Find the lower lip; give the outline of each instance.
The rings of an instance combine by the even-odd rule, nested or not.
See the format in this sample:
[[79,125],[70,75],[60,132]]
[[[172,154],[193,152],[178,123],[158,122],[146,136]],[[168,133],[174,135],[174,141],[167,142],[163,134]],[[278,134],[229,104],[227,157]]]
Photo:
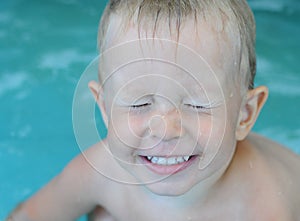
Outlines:
[[153,172],[160,175],[169,175],[178,173],[184,170],[193,164],[196,160],[197,156],[191,156],[191,158],[187,161],[179,164],[171,165],[163,165],[155,164],[148,160],[147,159],[146,157],[142,156],[140,156],[141,159],[144,164]]

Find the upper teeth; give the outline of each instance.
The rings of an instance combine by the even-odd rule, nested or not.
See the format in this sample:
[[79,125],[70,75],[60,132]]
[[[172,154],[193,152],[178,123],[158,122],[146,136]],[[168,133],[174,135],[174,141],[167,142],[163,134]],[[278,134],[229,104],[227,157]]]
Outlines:
[[167,157],[169,158],[163,157],[151,156],[147,156],[147,159],[153,163],[153,164],[164,165],[174,165],[179,164],[185,162],[189,160],[190,156],[186,156],[172,157]]

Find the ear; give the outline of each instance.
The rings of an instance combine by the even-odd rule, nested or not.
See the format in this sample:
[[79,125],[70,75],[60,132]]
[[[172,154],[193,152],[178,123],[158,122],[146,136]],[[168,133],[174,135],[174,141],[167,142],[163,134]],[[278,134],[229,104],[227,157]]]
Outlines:
[[236,135],[236,139],[239,140],[243,140],[249,133],[254,125],[259,114],[268,97],[268,88],[264,86],[261,86],[256,88],[249,91],[248,91],[246,99],[242,104],[239,115],[239,118],[237,124]]
[[96,101],[99,108],[104,122],[106,127],[108,126],[108,119],[106,110],[104,100],[103,94],[103,90],[100,84],[94,81],[90,81],[88,85],[88,86],[92,93],[95,100]]

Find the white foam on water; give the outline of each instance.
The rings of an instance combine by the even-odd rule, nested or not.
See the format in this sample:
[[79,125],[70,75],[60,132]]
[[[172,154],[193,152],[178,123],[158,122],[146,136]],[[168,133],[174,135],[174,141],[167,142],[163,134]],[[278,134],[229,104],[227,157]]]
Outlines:
[[284,3],[279,1],[261,0],[253,0],[248,2],[252,9],[256,11],[262,11],[260,10],[267,11],[279,12],[283,10],[285,5],[284,4]]
[[19,138],[24,138],[26,137],[31,133],[32,129],[31,125],[27,124],[29,125],[26,125],[20,128],[18,132],[18,134],[17,132]]
[[11,20],[12,16],[10,13],[5,12],[1,11],[3,12],[0,12],[0,23],[5,23]]
[[300,96],[300,78],[297,73],[293,73],[288,70],[287,69],[283,71],[282,68],[277,65],[273,62],[268,60],[268,59],[262,57],[258,57],[257,62],[258,75],[257,78],[261,78],[269,89],[271,93],[274,93],[289,96]]
[[14,73],[6,73],[1,76],[0,77],[0,96],[1,96],[7,92],[13,90],[19,89],[23,84],[26,81],[27,77],[25,73],[23,72],[18,72]]
[[268,86],[271,92],[274,92],[278,94],[289,96],[300,96],[300,86],[299,88],[300,82],[291,81],[287,81],[285,82],[283,78],[283,81],[273,81],[269,82],[267,86]]
[[5,150],[7,152],[3,154],[7,155],[12,155],[18,157],[22,157],[24,154],[22,150],[18,147],[11,146]]
[[29,90],[23,90],[19,92],[15,95],[16,100],[17,99],[18,100],[22,100],[26,98],[29,94],[30,93]]
[[89,54],[83,54],[73,49],[66,49],[66,50],[49,53],[45,54],[41,59],[39,67],[43,69],[43,68],[48,69],[64,69],[69,68],[72,63],[81,62],[87,62],[91,60],[92,56]]
[[257,68],[258,70],[261,74],[265,74],[272,70],[272,68],[274,68],[269,60],[261,56],[257,55]]

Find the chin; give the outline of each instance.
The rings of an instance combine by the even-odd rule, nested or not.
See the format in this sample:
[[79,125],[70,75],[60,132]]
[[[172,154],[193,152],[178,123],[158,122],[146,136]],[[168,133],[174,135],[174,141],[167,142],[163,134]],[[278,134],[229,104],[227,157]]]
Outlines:
[[155,183],[149,184],[146,185],[146,188],[154,194],[156,195],[163,196],[168,196],[172,197],[181,196],[183,195],[193,188],[194,185],[187,183],[180,183],[172,181],[169,182],[165,180],[162,180]]

